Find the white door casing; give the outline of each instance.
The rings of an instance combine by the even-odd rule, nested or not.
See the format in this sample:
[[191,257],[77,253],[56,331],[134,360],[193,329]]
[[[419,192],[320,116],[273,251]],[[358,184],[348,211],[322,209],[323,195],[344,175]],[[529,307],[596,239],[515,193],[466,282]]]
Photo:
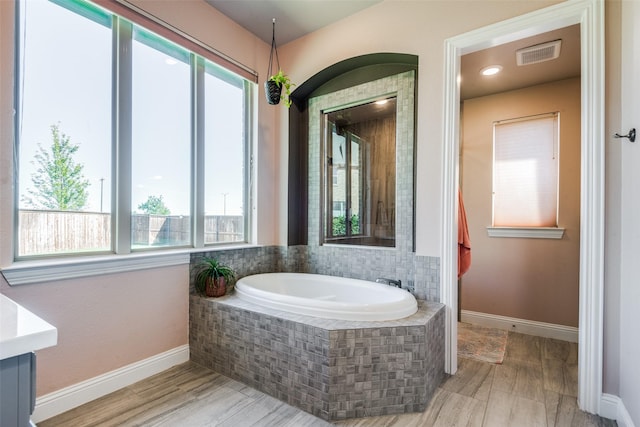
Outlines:
[[[640,353],[640,342],[637,331],[640,320],[640,284],[638,280],[638,261],[640,257],[640,195],[640,139],[637,135],[634,144],[628,138],[614,139],[609,135],[609,144],[620,144],[621,159],[620,170],[620,194],[621,198],[620,215],[621,259],[620,265],[619,354],[620,360],[613,363],[619,363],[619,396],[625,408],[626,414],[618,422],[619,426],[640,425],[640,370],[637,363],[637,358]],[[640,69],[640,1],[622,1],[621,6],[621,68],[620,105],[621,119],[618,128],[611,130],[623,135],[628,134],[631,128],[640,129],[640,80],[638,76]],[[616,354],[613,349],[609,354]]]
[[565,2],[445,40],[444,132],[442,161],[441,264],[441,302],[446,305],[445,371],[453,375],[457,369],[457,194],[459,175],[459,137],[460,117],[459,104],[460,98],[458,78],[460,71],[460,59],[462,55],[538,34],[576,24],[581,25],[581,196],[579,336],[579,355],[578,402],[580,409],[598,414],[602,388],[603,351],[604,216],[604,0],[570,0]]

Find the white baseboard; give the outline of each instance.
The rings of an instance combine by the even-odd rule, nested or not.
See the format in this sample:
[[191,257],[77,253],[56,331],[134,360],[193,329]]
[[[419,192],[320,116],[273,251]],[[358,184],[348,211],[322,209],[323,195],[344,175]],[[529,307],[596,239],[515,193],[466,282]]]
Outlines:
[[614,395],[603,393],[600,402],[599,415],[605,418],[616,420],[617,419],[618,413],[618,406],[622,403],[619,397]]
[[183,345],[151,357],[90,379],[37,398],[34,412],[31,418],[34,423],[42,421],[115,391],[189,360],[189,345]]
[[609,394],[602,394],[601,398],[599,414],[602,417],[616,420],[618,427],[636,427],[622,400],[617,396]]
[[578,342],[578,328],[567,326],[515,318],[497,315],[476,312],[465,310],[461,310],[461,321],[482,326],[512,331],[525,334],[557,339],[570,342]]

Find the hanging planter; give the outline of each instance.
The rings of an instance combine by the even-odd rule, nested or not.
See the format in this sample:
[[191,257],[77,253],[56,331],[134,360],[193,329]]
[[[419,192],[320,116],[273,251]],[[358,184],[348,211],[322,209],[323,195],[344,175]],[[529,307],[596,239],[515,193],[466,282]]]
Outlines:
[[275,81],[270,79],[265,82],[265,91],[267,102],[272,105],[278,105],[281,99],[282,85]]
[[[265,93],[267,101],[270,105],[275,105],[279,104],[281,99],[284,99],[285,105],[289,108],[292,102],[289,97],[293,84],[288,77],[280,68],[279,60],[275,40],[275,17],[273,20],[272,40],[269,64],[268,75],[270,76],[265,83]],[[276,59],[278,71],[276,74],[272,74],[274,51]],[[282,97],[282,91],[284,87],[284,97]]]

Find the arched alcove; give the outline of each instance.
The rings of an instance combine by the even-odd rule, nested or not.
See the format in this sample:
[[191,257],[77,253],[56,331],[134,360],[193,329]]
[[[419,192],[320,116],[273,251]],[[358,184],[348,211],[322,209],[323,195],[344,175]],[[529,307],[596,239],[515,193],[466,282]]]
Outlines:
[[306,245],[308,240],[307,231],[308,219],[308,113],[307,109],[308,101],[312,97],[329,93],[407,71],[413,70],[417,71],[418,59],[416,55],[397,53],[374,53],[351,58],[341,61],[326,68],[317,73],[304,82],[298,85],[291,95],[293,103],[289,111],[289,146],[288,179],[288,245]]

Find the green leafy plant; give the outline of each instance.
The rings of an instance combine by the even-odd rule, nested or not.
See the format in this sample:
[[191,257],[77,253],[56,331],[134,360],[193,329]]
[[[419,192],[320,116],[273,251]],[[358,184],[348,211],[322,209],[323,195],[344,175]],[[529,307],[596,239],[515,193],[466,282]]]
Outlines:
[[52,142],[50,147],[46,148],[39,144],[34,163],[37,167],[36,173],[32,174],[33,188],[28,191],[31,196],[23,196],[22,200],[29,206],[40,209],[70,211],[79,211],[86,207],[88,195],[87,190],[90,184],[83,174],[84,165],[76,163],[74,157],[80,146],[73,144],[69,136],[60,131],[59,124],[55,124],[51,127]]
[[158,196],[150,195],[146,201],[138,205],[138,209],[140,209],[144,214],[157,215],[170,215],[170,210],[165,204],[162,195]]
[[[333,236],[346,236],[346,216],[342,216],[333,218]],[[351,234],[355,235],[360,233],[360,227],[359,216],[355,213],[351,218]]]
[[[194,283],[197,290],[200,294],[210,296],[223,296],[226,292],[226,285],[234,278],[236,274],[234,270],[228,266],[220,263],[217,259],[206,257],[195,265],[193,272],[194,274]],[[220,290],[220,294],[212,295],[208,288],[223,286],[224,292]],[[225,279],[222,281],[219,279]]]
[[291,106],[292,102],[290,98],[291,88],[296,85],[291,82],[289,77],[280,69],[277,74],[273,75],[269,77],[269,81],[272,81],[276,83],[284,89],[284,95],[283,100],[288,109]]

